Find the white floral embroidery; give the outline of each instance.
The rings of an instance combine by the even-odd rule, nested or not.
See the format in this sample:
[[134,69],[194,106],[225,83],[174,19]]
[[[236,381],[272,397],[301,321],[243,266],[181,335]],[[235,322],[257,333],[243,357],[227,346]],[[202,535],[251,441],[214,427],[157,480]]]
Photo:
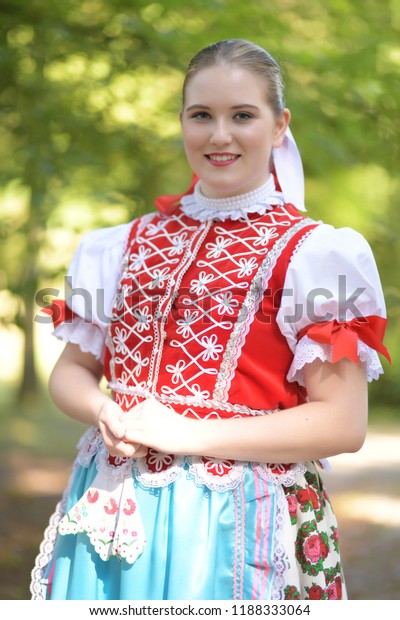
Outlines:
[[131,254],[130,259],[131,262],[130,267],[132,271],[138,271],[142,267],[145,262],[147,257],[151,254],[150,248],[145,248],[141,245],[138,252]]
[[193,279],[190,284],[190,291],[199,295],[208,291],[207,287],[206,285],[211,282],[215,277],[211,274],[207,274],[203,270],[199,275],[199,279]]
[[115,347],[115,351],[118,353],[126,354],[130,351],[126,345],[126,341],[128,338],[128,333],[126,329],[122,328],[116,327],[115,334],[113,340]]
[[139,351],[136,351],[133,356],[133,360],[136,364],[136,366],[134,370],[134,375],[139,376],[141,372],[142,368],[148,366],[149,362],[149,358],[148,357],[144,358],[143,359]]
[[221,460],[216,458],[210,457],[206,457],[208,458],[203,459],[204,466],[207,472],[211,473],[218,476],[222,476],[229,472],[229,471],[233,469],[234,461],[226,460]]
[[179,360],[175,366],[168,364],[166,367],[167,372],[172,373],[172,383],[176,384],[179,382],[183,381],[182,374],[182,373],[185,369],[185,364],[184,360]]
[[166,219],[160,219],[157,224],[151,223],[148,225],[147,230],[145,234],[148,237],[156,235],[159,232],[166,226],[168,220]]
[[170,268],[166,267],[162,269],[155,269],[153,273],[153,279],[150,284],[150,289],[159,288],[164,288],[165,281],[169,273],[169,269]]
[[130,380],[129,373],[128,375],[127,371],[122,371],[121,376],[117,378],[116,382],[119,389],[124,388]]
[[116,296],[115,301],[115,308],[119,311],[123,310],[125,298],[132,295],[133,291],[133,287],[130,285],[124,285],[121,290],[119,290]]
[[210,243],[206,244],[206,249],[208,249],[207,258],[219,258],[224,250],[230,245],[232,241],[231,239],[227,239],[219,235],[216,239],[216,243]]
[[173,238],[172,238],[171,242],[173,246],[168,252],[168,255],[171,256],[182,254],[184,250],[188,243],[187,237],[187,233],[183,233],[180,235],[178,235]]
[[198,385],[200,384],[194,384],[190,386],[188,386],[190,391],[193,395],[193,396],[201,401],[201,400],[205,400],[210,398],[210,393],[207,389],[202,391],[200,386]]
[[215,361],[219,359],[219,355],[223,350],[223,346],[217,343],[217,334],[213,334],[210,336],[203,336],[201,339],[201,343],[205,350],[201,357],[205,362],[211,359]]
[[146,305],[143,309],[137,309],[133,312],[133,316],[137,321],[136,329],[140,332],[150,329],[150,324],[152,320],[152,316],[149,313],[149,309]]
[[198,311],[191,312],[189,309],[185,309],[184,314],[184,319],[178,319],[176,323],[180,326],[177,329],[177,334],[182,334],[183,338],[188,338],[192,332],[191,326],[197,319],[199,315]]
[[250,276],[254,270],[255,269],[257,268],[257,261],[255,257],[249,258],[251,259],[240,258],[239,263],[241,267],[238,271],[238,277],[241,278],[246,276]]
[[172,464],[174,460],[174,456],[158,452],[154,449],[150,449],[147,458],[147,462],[151,471],[160,472],[164,470],[164,469]]
[[260,226],[257,231],[259,235],[259,237],[254,243],[255,246],[260,245],[265,246],[263,245],[267,245],[270,240],[274,238],[278,237],[278,233],[276,231],[276,227],[273,227],[269,228],[265,226]]
[[215,296],[215,298],[217,305],[218,314],[222,315],[226,313],[230,315],[234,314],[234,308],[238,307],[239,303],[238,300],[232,298],[234,294],[230,291]]

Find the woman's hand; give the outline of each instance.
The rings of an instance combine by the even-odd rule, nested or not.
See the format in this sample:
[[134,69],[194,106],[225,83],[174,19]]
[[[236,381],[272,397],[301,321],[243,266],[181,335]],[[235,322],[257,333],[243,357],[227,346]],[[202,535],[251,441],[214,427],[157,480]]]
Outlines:
[[195,436],[193,425],[197,422],[182,416],[153,398],[150,398],[137,405],[128,412],[120,416],[120,422],[124,427],[123,440],[128,443],[141,444],[165,453],[182,454],[192,453],[189,451]]
[[101,405],[98,416],[98,425],[106,447],[111,456],[117,456],[135,458],[144,457],[147,453],[147,447],[143,446],[138,443],[133,442],[129,442],[124,438],[125,430],[124,421],[128,414],[121,409],[119,405],[110,399],[108,399]]
[[229,419],[191,419],[180,415],[154,399],[149,399],[130,410],[121,421],[124,425],[124,441],[140,444],[168,453],[210,457],[254,462],[289,463],[321,459],[345,452],[354,452],[360,449],[365,437],[367,422],[367,380],[364,366],[345,359],[333,364],[317,360],[305,366],[305,380],[309,401],[303,404],[268,415],[233,417]]

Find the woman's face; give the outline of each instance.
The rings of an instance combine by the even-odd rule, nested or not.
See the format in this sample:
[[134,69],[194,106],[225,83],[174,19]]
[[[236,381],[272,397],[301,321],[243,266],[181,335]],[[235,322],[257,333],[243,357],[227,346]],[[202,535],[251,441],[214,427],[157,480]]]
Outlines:
[[280,147],[290,118],[290,112],[286,108],[280,117],[276,118],[267,100],[265,82],[255,74],[239,67],[214,65],[216,66],[201,70],[191,78],[187,86],[184,105],[181,114],[181,123],[186,156],[191,167],[201,180],[201,189],[203,194],[209,197],[226,197],[248,192],[262,185],[269,178],[272,147]]

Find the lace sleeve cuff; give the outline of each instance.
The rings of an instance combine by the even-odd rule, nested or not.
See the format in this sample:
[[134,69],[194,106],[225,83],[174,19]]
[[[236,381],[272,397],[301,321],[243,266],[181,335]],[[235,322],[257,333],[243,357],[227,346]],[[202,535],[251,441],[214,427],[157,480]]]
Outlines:
[[[312,362],[317,358],[324,362],[328,362],[332,363],[332,344],[324,344],[316,342],[305,335],[301,338],[296,347],[293,360],[287,376],[288,381],[298,383],[304,387],[304,366]],[[358,357],[360,361],[366,365],[368,381],[376,380],[384,372],[377,352],[362,341],[358,339]]]
[[60,340],[78,345],[83,352],[89,352],[97,359],[102,362],[104,357],[105,341],[105,334],[97,325],[87,322],[79,316],[75,315],[73,321],[62,323],[55,328],[53,335]]

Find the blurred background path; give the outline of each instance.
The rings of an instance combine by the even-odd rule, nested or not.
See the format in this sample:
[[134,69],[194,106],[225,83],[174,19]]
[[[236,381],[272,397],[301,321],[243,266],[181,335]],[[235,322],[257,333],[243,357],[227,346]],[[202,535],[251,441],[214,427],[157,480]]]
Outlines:
[[349,598],[379,600],[400,599],[400,427],[392,427],[381,429],[372,427],[363,448],[359,453],[339,456],[331,460],[332,469],[324,475],[339,522],[344,566],[349,594]]

